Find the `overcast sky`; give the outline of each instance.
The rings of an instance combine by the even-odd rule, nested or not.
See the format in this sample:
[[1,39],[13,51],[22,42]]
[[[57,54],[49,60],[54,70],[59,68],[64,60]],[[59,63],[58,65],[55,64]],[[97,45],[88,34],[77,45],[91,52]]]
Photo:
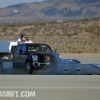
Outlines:
[[44,1],[46,0],[0,0],[0,8],[7,7],[7,6],[17,4],[25,2],[35,2],[40,1],[38,2]]

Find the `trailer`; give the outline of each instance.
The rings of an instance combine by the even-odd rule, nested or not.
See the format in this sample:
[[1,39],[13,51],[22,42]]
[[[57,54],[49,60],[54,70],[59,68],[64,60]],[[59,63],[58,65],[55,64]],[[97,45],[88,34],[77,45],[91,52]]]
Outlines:
[[17,42],[12,42],[1,40],[0,41],[0,69],[9,69],[13,67],[13,57],[14,47],[17,46]]

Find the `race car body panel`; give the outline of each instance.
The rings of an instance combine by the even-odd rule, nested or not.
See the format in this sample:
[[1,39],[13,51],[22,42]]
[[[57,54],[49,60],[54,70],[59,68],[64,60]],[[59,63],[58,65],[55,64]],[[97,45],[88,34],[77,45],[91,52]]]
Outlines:
[[98,64],[82,64],[79,60],[75,59],[64,59],[60,58],[58,54],[56,52],[52,52],[51,55],[50,69],[53,73],[57,74],[61,74],[76,75],[86,75],[90,74],[88,75],[93,74],[100,74],[100,65]]

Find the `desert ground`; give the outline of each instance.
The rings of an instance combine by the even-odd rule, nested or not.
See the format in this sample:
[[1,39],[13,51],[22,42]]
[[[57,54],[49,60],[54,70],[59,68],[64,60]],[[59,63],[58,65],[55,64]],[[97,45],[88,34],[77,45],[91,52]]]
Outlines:
[[[35,97],[29,97],[25,98],[19,97],[9,97],[11,98],[4,97],[0,97],[0,100],[36,100],[100,100],[100,76],[98,75],[50,75],[44,72],[47,71],[47,70],[43,71],[33,73],[33,75],[19,75],[23,72],[19,71],[21,72],[12,71],[12,73],[16,72],[15,74],[5,73],[0,75],[0,91],[20,91],[18,92],[25,91],[35,91]],[[64,58],[74,58],[78,59],[84,63],[100,63],[100,54],[62,54],[60,55]],[[5,72],[7,72],[6,70]]]
[[0,97],[0,100],[33,100],[100,100],[100,76],[94,75],[84,75],[86,76],[78,75],[45,75],[12,75],[0,75],[0,91],[20,91],[18,92],[25,91],[35,91],[35,97],[4,97]]
[[20,23],[4,24],[0,24],[0,40],[13,41],[17,41],[17,39],[21,36],[19,35],[24,35],[25,37],[29,36],[34,43],[45,43],[50,45],[53,50],[56,49],[58,49],[60,53],[64,52],[65,53],[100,53],[100,22],[99,20],[97,25],[97,19],[85,19],[83,20],[69,21],[65,21],[61,23],[55,22],[50,22],[30,23]]

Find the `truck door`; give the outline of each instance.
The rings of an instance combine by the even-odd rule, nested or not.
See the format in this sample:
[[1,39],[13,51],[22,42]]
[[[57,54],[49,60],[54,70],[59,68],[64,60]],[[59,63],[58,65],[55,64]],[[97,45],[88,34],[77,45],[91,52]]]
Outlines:
[[18,68],[21,67],[20,64],[20,50],[22,46],[23,45],[18,45],[15,50],[13,58],[13,66]]
[[20,66],[25,68],[27,56],[26,53],[26,45],[24,43],[23,46],[21,48],[21,52],[19,56],[20,62]]

